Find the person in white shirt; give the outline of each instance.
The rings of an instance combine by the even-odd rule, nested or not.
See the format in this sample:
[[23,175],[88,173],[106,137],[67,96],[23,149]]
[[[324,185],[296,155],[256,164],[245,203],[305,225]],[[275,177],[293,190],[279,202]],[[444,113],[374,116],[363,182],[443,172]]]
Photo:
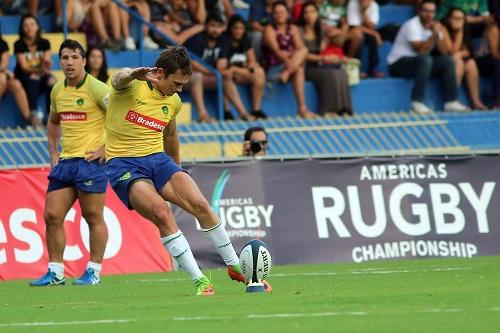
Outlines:
[[384,75],[375,71],[375,69],[379,63],[379,59],[378,48],[383,42],[380,34],[376,31],[376,27],[379,21],[379,5],[373,0],[350,0],[347,7],[347,20],[350,28],[349,33],[349,45],[347,51],[347,56],[360,58],[361,47],[365,43],[368,49],[368,75],[372,77],[380,77]]
[[390,75],[397,77],[414,78],[415,82],[412,91],[412,97],[411,110],[418,113],[428,113],[433,111],[424,103],[425,90],[430,77],[440,77],[442,82],[443,99],[445,102],[444,107],[445,111],[465,111],[469,109],[457,101],[457,88],[454,63],[452,57],[448,55],[450,40],[443,31],[444,27],[435,19],[436,11],[436,3],[431,0],[424,0],[418,4],[418,14],[403,24],[398,33],[392,49],[387,58]]

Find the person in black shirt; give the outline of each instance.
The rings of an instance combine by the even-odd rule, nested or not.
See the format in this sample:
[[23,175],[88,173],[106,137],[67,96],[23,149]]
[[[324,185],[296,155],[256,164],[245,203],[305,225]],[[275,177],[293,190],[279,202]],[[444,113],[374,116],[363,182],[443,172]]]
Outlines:
[[27,97],[26,93],[21,84],[14,76],[12,72],[8,70],[8,64],[9,58],[8,51],[9,49],[7,43],[2,39],[0,34],[0,97],[2,97],[6,91],[11,92],[14,96],[17,105],[23,117],[27,123],[30,121],[30,111]]
[[[55,78],[51,74],[50,70],[52,65],[50,46],[49,41],[41,37],[41,30],[40,25],[36,17],[30,15],[26,15],[22,17],[19,28],[19,38],[14,45],[14,52],[16,56],[17,63],[14,72],[16,77],[20,80],[28,95],[28,99],[33,119],[33,123],[35,126],[39,125],[49,109],[50,99],[50,92],[55,82]],[[44,112],[38,112],[38,98],[41,94],[45,95],[45,103],[46,107]]]
[[[247,34],[248,29],[245,21],[241,16],[235,15],[230,19],[226,33],[226,37],[227,52],[222,55],[222,60],[219,65],[224,77],[224,85],[226,96],[236,108],[240,115],[245,115],[247,112],[241,100],[236,84],[252,84],[252,104],[253,110],[250,114],[256,118],[267,118],[267,116],[261,109],[262,99],[266,81],[265,71],[259,65],[256,59],[255,53],[252,48],[250,39]],[[225,119],[233,119],[232,115],[226,107],[225,115]]]

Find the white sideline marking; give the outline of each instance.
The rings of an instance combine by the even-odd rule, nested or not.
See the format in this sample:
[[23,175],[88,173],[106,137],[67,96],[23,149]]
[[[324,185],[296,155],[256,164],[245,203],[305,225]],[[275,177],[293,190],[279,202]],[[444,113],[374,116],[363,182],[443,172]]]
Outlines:
[[[301,276],[321,276],[344,275],[374,274],[391,274],[404,273],[427,272],[452,271],[469,270],[472,268],[456,268],[450,267],[448,268],[434,268],[430,269],[410,270],[380,270],[376,268],[369,268],[361,270],[352,270],[348,272],[317,272],[295,273],[283,273],[271,274],[270,277],[278,277]],[[188,278],[162,278],[158,279],[142,279],[137,281],[144,283],[167,282],[182,281],[191,280]]]
[[102,320],[84,321],[80,321],[58,322],[42,322],[20,323],[14,323],[0,324],[0,327],[10,327],[33,326],[52,326],[75,325],[85,325],[102,324],[125,323],[131,322],[131,320],[114,320]]
[[494,307],[490,308],[490,310],[495,311],[500,311],[500,307]]
[[419,312],[426,313],[442,313],[440,312],[448,313],[452,313],[461,312],[464,310],[456,308],[443,309],[438,308],[434,309],[426,309]]
[[[313,313],[288,313],[266,314],[250,314],[243,318],[248,319],[255,319],[278,318],[286,318],[309,317],[321,317],[340,316],[344,315],[351,316],[363,316],[369,313],[358,311],[353,311],[351,312],[335,312]],[[202,320],[224,320],[231,319],[234,317],[226,316],[198,316],[194,317],[175,317],[171,319],[179,321]]]

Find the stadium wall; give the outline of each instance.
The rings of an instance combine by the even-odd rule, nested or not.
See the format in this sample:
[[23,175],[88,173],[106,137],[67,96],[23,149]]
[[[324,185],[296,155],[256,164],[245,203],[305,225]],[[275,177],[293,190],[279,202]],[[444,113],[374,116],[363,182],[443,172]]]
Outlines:
[[[338,262],[361,262],[374,260],[440,257],[470,257],[500,254],[500,205],[500,194],[497,184],[500,180],[500,156],[434,157],[361,158],[334,160],[302,160],[280,161],[258,160],[220,164],[216,163],[193,164],[187,167],[225,226],[238,252],[248,240],[259,238],[268,243],[275,264]],[[35,277],[45,272],[48,259],[44,244],[43,208],[48,169],[0,170],[0,280]],[[105,216],[110,236],[104,263],[104,274],[168,271],[172,269],[171,263],[160,243],[158,233],[152,225],[124,207],[112,191],[108,189]],[[65,251],[66,270],[69,276],[78,276],[88,260],[88,229],[77,203],[66,217],[68,245]],[[196,258],[202,268],[223,266],[221,259],[203,236],[195,219],[174,205],[174,214],[180,227],[189,240]]]

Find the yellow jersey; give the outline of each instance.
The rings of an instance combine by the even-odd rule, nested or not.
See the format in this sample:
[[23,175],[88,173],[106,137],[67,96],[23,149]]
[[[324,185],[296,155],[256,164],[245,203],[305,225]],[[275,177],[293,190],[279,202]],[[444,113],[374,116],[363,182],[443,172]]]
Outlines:
[[150,82],[133,80],[127,87],[119,90],[112,88],[110,95],[110,102],[106,117],[106,159],[109,160],[115,157],[140,157],[163,151],[163,131],[170,121],[174,119],[181,110],[181,100],[177,93],[167,97],[154,88]]
[[61,158],[85,157],[86,152],[97,148],[104,145],[105,131],[105,115],[109,97],[110,87],[92,76],[86,73],[84,79],[74,87],[67,85],[66,80],[62,80],[56,83],[52,89],[50,99],[51,99],[50,112],[56,112],[59,116],[62,135],[61,143],[62,147]]

